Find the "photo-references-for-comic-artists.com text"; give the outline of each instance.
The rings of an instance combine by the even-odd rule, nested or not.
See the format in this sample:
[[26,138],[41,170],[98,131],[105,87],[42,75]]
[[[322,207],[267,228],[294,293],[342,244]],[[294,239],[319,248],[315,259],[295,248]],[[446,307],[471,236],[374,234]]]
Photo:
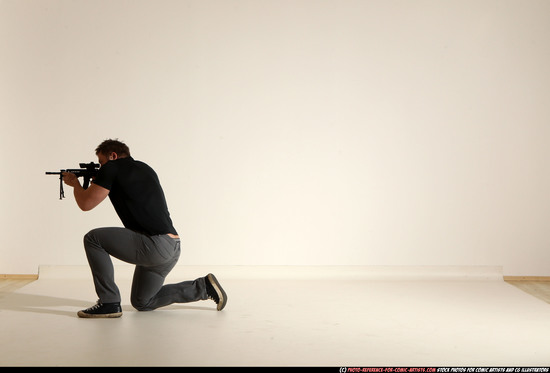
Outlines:
[[341,367],[338,373],[550,373],[550,367],[393,367]]

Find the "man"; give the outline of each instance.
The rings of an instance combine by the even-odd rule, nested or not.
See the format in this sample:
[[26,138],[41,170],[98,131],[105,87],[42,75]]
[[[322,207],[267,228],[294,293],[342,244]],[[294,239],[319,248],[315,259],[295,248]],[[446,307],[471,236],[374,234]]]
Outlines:
[[176,284],[164,285],[165,278],[178,261],[180,253],[180,240],[171,220],[162,187],[154,170],[146,164],[131,158],[129,147],[117,140],[104,140],[95,151],[101,166],[93,182],[87,189],[83,188],[75,175],[71,173],[63,173],[64,183],[74,188],[74,196],[77,204],[85,212],[97,207],[108,195],[125,228],[98,228],[87,233],[84,238],[84,246],[93,277],[96,292],[99,298],[97,305],[78,312],[78,316],[84,318],[103,318],[120,317],[122,313],[119,290],[114,281],[114,269],[110,256],[136,265],[131,290],[131,303],[138,311],[148,311],[174,303],[183,303],[209,299],[214,300],[220,312],[227,302],[226,294],[213,274],[190,281],[186,281]]

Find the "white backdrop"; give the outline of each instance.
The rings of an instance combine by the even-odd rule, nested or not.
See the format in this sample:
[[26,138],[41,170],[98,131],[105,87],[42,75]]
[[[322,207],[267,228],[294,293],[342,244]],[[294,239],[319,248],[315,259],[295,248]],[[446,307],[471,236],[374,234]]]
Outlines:
[[94,227],[121,225],[108,201],[87,214],[77,208],[69,187],[65,201],[58,200],[58,179],[43,173],[95,160],[94,149],[105,138],[118,138],[128,144],[134,157],[155,167],[164,186],[173,219],[184,243],[180,264],[245,265],[502,265],[506,275],[550,275],[550,146],[550,2],[546,0],[217,0],[0,0],[0,115],[2,155],[0,273],[36,273],[39,264],[86,265],[81,236]]

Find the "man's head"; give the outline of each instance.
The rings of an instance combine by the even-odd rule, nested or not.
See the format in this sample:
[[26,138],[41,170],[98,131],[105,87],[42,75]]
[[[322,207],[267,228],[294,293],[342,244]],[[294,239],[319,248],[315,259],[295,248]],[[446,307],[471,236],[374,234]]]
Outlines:
[[96,154],[101,165],[102,165],[111,160],[115,160],[119,158],[124,158],[130,156],[130,151],[127,145],[117,140],[108,139],[102,142],[96,149]]

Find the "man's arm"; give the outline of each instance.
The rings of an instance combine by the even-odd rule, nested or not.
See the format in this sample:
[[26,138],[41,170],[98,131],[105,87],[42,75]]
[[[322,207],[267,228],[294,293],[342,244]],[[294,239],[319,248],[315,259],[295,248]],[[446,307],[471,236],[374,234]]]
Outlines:
[[101,203],[107,196],[109,194],[109,190],[93,183],[86,189],[82,187],[78,179],[75,174],[69,173],[63,173],[63,179],[66,184],[74,188],[74,196],[77,204],[81,210],[86,211],[91,210]]

